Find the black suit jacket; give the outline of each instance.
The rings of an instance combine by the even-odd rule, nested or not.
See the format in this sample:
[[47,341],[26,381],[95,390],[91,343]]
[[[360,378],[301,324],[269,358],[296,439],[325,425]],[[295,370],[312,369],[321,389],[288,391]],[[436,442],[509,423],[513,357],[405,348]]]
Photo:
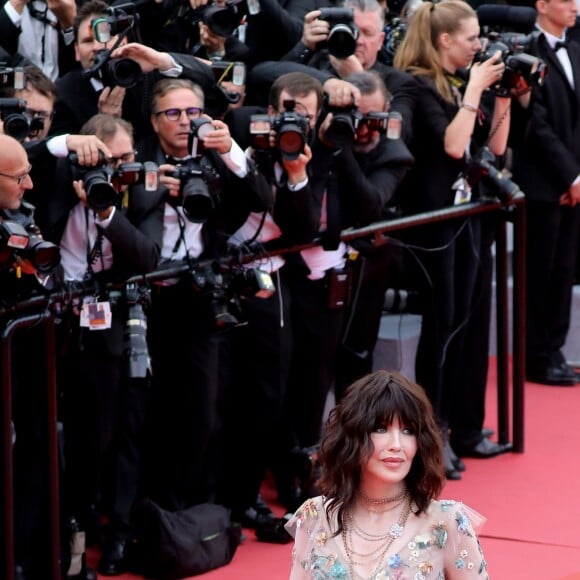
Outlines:
[[575,89],[570,86],[563,69],[555,53],[549,46],[544,36],[540,34],[535,53],[547,63],[548,71],[542,86],[534,85],[532,92],[531,115],[524,143],[514,148],[514,158],[513,171],[514,179],[528,198],[538,201],[550,201],[558,203],[561,195],[565,192],[580,173],[580,44],[572,41],[568,47],[568,53],[573,70]]

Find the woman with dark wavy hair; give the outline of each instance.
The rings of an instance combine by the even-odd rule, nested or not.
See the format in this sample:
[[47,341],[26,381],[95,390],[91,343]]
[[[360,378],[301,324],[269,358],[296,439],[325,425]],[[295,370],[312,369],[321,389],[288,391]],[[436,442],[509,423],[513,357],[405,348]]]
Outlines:
[[379,370],[360,379],[351,385],[341,401],[330,413],[321,445],[319,459],[323,471],[318,483],[323,495],[308,500],[300,507],[285,527],[295,538],[290,579],[322,579],[415,580],[419,578],[488,579],[487,566],[474,528],[482,524],[485,518],[460,502],[437,499],[445,481],[442,459],[442,437],[434,417],[432,406],[422,388],[398,372]]

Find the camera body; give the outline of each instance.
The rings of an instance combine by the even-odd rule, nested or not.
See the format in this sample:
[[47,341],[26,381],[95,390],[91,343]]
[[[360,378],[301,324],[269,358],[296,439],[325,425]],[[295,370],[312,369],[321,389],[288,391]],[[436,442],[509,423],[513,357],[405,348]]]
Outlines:
[[327,21],[330,26],[328,37],[324,42],[319,44],[318,48],[326,48],[330,54],[341,60],[355,53],[356,43],[359,33],[358,27],[355,25],[353,11],[351,8],[334,7],[321,7],[320,12],[319,19]]
[[387,135],[388,138],[395,139],[400,137],[401,125],[402,120],[400,114],[395,112],[391,113],[378,111],[365,114],[360,113],[354,104],[347,107],[336,107],[329,105],[327,96],[325,93],[324,104],[324,109],[325,113],[332,113],[333,116],[330,124],[326,130],[324,139],[336,147],[343,147],[352,146],[356,140],[356,134],[363,126],[367,127],[369,131],[377,131],[383,135]]
[[476,54],[473,62],[482,62],[492,57],[499,50],[501,54],[501,58],[505,65],[504,73],[498,83],[491,88],[498,96],[509,96],[511,90],[517,88],[519,82],[522,78],[530,86],[541,86],[547,71],[546,63],[541,59],[525,52],[532,46],[537,36],[535,32],[527,35],[508,32],[492,32],[488,35],[490,41],[485,50]]
[[96,211],[103,210],[111,206],[119,207],[121,203],[121,198],[119,191],[123,185],[145,184],[146,191],[154,191],[158,189],[158,178],[159,174],[158,167],[154,162],[136,163],[124,163],[114,168],[108,166],[106,160],[103,156],[99,165],[88,167],[79,165],[75,152],[68,155],[73,171],[73,179],[82,179],[87,196],[87,202],[90,208]]
[[220,193],[219,174],[208,157],[200,155],[189,159],[166,174],[180,180],[180,194],[178,198],[168,197],[167,201],[176,206],[182,206],[185,215],[192,223],[203,223],[214,211],[219,203]]
[[26,112],[26,100],[17,98],[0,98],[0,119],[2,120],[5,134],[12,136],[19,141],[23,141],[27,137],[32,134],[40,132],[44,129],[44,119],[41,117],[30,117]]
[[113,86],[117,85],[127,89],[133,87],[138,83],[142,77],[142,71],[141,67],[136,61],[126,58],[110,58],[111,50],[109,49],[98,50],[95,56],[93,65],[84,72],[85,76],[94,78],[102,82],[104,86]]
[[8,67],[1,63],[0,64],[0,89],[9,88],[16,90],[21,90],[25,88],[25,75],[23,67]]
[[309,118],[295,111],[295,100],[284,100],[284,111],[272,116],[265,114],[251,115],[250,120],[250,135],[252,147],[257,151],[263,152],[272,150],[270,135],[273,130],[275,134],[274,149],[280,153],[283,158],[292,160],[297,158],[302,152],[309,136]]
[[5,264],[11,264],[16,256],[29,261],[40,274],[49,274],[60,262],[60,248],[56,245],[44,240],[38,235],[28,230],[20,222],[13,220],[5,220],[0,218],[0,263],[3,268]]
[[232,35],[247,14],[255,15],[260,12],[259,0],[228,0],[221,4],[212,0],[206,5],[193,9],[188,6],[185,12],[182,16],[185,20],[189,20],[192,24],[196,24],[200,21],[207,25],[214,34],[225,37]]

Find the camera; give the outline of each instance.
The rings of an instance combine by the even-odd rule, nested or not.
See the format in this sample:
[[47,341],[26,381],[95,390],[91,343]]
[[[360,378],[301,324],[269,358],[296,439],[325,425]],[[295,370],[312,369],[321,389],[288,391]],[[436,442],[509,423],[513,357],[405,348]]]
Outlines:
[[146,191],[155,191],[158,187],[158,166],[154,162],[134,163],[124,163],[115,168],[109,167],[103,155],[99,165],[88,167],[79,165],[76,153],[71,153],[68,157],[73,169],[73,180],[82,179],[86,193],[88,206],[95,211],[103,210],[112,205],[119,208],[121,200],[119,193],[121,186],[126,185],[145,184]]
[[11,88],[15,90],[21,90],[25,88],[25,75],[23,67],[14,67],[14,68],[5,66],[4,63],[0,63],[0,89],[7,88]]
[[29,135],[37,133],[44,129],[44,119],[41,117],[31,117],[26,112],[26,100],[15,98],[0,98],[0,118],[3,122],[4,133],[13,137],[19,141],[24,141]]
[[265,114],[251,115],[250,120],[250,137],[252,147],[257,151],[271,151],[270,132],[275,131],[275,150],[279,152],[283,158],[291,160],[295,159],[301,154],[308,139],[309,131],[309,118],[295,111],[295,101],[290,99],[283,102],[284,111],[273,116]]
[[466,174],[467,180],[472,186],[483,178],[492,187],[498,199],[503,203],[509,203],[520,190],[519,186],[509,178],[509,175],[497,169],[495,165],[496,157],[492,151],[487,147],[483,147],[471,159],[467,168]]
[[126,285],[124,291],[124,298],[127,311],[127,316],[124,329],[124,356],[127,369],[127,377],[132,378],[146,378],[151,372],[151,364],[147,341],[147,318],[143,309],[151,303],[150,288],[132,283]]
[[547,70],[546,63],[542,59],[523,52],[531,46],[537,36],[536,32],[526,35],[507,32],[501,33],[493,32],[488,34],[490,41],[485,50],[481,51],[475,55],[473,62],[482,62],[492,57],[499,50],[501,54],[501,58],[505,65],[504,73],[498,83],[490,89],[499,96],[509,96],[511,89],[516,89],[521,78],[530,86],[542,86]]
[[260,13],[260,5],[258,0],[227,0],[224,4],[219,4],[214,1],[210,2],[206,5],[193,9],[187,6],[181,18],[189,20],[193,25],[200,21],[207,25],[214,34],[225,37],[232,35],[247,14],[254,15]]
[[49,274],[60,262],[60,248],[56,245],[44,240],[33,232],[29,231],[19,222],[12,220],[0,220],[0,263],[5,264],[11,261],[16,256],[29,261],[40,274]]
[[365,125],[369,131],[377,131],[391,139],[396,139],[400,137],[402,119],[400,114],[396,112],[389,113],[380,111],[376,112],[360,113],[354,104],[347,107],[335,107],[328,104],[328,94],[324,94],[323,114],[332,113],[333,117],[324,135],[325,140],[337,148],[351,146],[355,143],[357,131]]
[[127,58],[111,58],[111,54],[120,44],[122,40],[135,26],[138,20],[138,15],[135,11],[135,4],[125,4],[108,8],[108,15],[91,20],[91,25],[95,39],[99,42],[105,44],[109,42],[113,36],[119,36],[112,48],[99,50],[95,55],[93,65],[82,73],[87,77],[94,78],[102,82],[104,86],[113,86],[117,85],[126,88],[134,87],[142,77],[142,69],[138,62]]
[[176,206],[182,206],[185,215],[192,223],[204,223],[213,212],[219,203],[219,175],[207,157],[203,156],[195,158],[191,158],[166,174],[181,180],[180,193],[178,198],[169,197],[168,202]]
[[325,20],[329,23],[330,28],[327,40],[320,44],[318,48],[326,48],[330,54],[341,60],[355,53],[356,43],[359,33],[358,29],[354,22],[353,10],[351,8],[333,7],[322,7],[318,19]]
[[140,66],[136,61],[126,58],[110,58],[111,49],[104,49],[96,52],[93,65],[84,72],[85,75],[96,79],[102,82],[104,86],[113,86],[117,85],[124,88],[129,88],[133,87],[138,83],[142,76],[142,70]]

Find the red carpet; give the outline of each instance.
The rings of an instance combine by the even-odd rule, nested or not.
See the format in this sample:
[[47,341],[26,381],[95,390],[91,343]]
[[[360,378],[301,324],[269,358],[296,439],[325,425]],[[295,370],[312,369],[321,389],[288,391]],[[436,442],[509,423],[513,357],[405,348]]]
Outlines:
[[[488,518],[480,536],[492,580],[580,580],[580,539],[577,531],[580,521],[580,429],[578,425],[580,414],[580,387],[551,387],[527,383],[525,394],[525,450],[523,454],[510,453],[488,460],[467,459],[467,468],[462,480],[448,482],[442,496],[462,500]],[[239,547],[231,564],[202,576],[209,580],[287,580],[289,573],[291,544],[281,546],[258,542],[248,529],[247,540]],[[486,426],[496,428],[495,366],[491,364],[489,382]],[[277,510],[274,493],[268,484],[263,491],[266,501]],[[143,580],[138,576],[126,574],[115,578],[121,580]],[[97,553],[91,552],[88,557],[91,564],[96,565]]]

